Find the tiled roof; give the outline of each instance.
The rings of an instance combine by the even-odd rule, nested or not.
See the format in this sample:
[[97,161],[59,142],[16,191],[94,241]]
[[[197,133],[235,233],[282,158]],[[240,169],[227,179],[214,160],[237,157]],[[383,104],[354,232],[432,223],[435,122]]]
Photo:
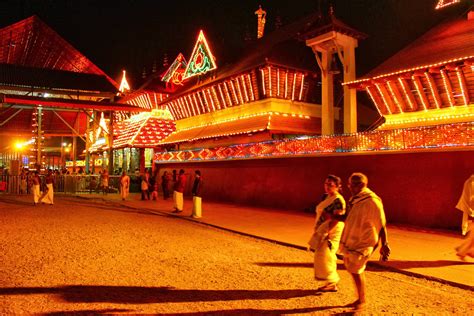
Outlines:
[[266,131],[281,134],[319,134],[321,130],[320,124],[320,120],[316,118],[303,117],[272,113],[262,113],[262,114],[211,125],[201,126],[184,130],[177,130],[162,141],[162,144],[186,142],[209,138],[215,138],[235,135],[256,133]]
[[4,63],[46,69],[52,69],[105,76],[112,85],[118,87],[117,83],[109,77],[100,69],[36,16],[32,16],[28,18],[6,27],[0,29],[0,63]]
[[469,20],[464,17],[438,25],[426,33],[367,74],[358,80],[368,79],[409,69],[426,66],[427,67],[434,64],[446,62],[452,60],[461,59],[474,56],[474,19]]
[[107,77],[103,75],[82,73],[51,69],[45,69],[0,63],[0,85],[45,89],[64,89],[76,91],[85,91],[104,92],[117,93],[116,87],[111,84]]
[[146,148],[155,147],[163,139],[175,130],[175,123],[169,118],[164,118],[159,116],[155,116],[152,111],[135,115],[128,119],[117,123],[114,129],[115,133],[117,136],[114,140],[114,148],[133,147],[137,148],[138,147]]

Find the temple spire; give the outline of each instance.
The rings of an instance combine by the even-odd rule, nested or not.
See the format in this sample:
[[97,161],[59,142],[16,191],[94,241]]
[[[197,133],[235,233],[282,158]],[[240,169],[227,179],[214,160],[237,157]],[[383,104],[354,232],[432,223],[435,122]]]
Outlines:
[[127,71],[123,70],[123,74],[121,82],[119,89],[120,92],[124,93],[130,91],[130,87],[126,78],[126,72]]

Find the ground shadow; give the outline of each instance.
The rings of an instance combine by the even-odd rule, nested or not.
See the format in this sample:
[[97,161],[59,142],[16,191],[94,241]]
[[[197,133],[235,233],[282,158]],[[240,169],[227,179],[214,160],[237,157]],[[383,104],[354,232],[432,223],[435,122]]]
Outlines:
[[473,265],[474,262],[470,262],[450,260],[423,261],[415,260],[416,261],[402,260],[391,260],[381,264],[391,267],[400,269],[419,268],[433,268],[449,266],[460,265]]
[[322,295],[315,290],[223,290],[185,290],[168,287],[101,286],[80,286],[46,287],[0,288],[0,295],[19,295],[42,294],[55,294],[60,296],[64,301],[78,303],[102,303],[107,302],[111,303],[134,304],[159,303],[182,302],[228,301],[241,300],[256,300],[269,299],[278,300],[309,296],[315,296]]
[[[311,262],[265,262],[255,263],[259,266],[270,267],[293,268],[313,268],[313,263]],[[345,270],[345,267],[343,263],[338,263],[337,265],[337,269],[340,270]]]
[[163,316],[168,315],[191,316],[219,315],[231,315],[229,316],[238,315],[281,315],[298,314],[309,313],[339,308],[344,308],[344,306],[324,306],[320,307],[291,309],[275,309],[271,310],[253,309],[245,309],[225,310],[213,311],[199,312],[183,313],[161,314],[154,314]]
[[130,313],[134,311],[127,309],[104,309],[102,310],[90,310],[68,311],[61,311],[46,313],[41,313],[40,315],[50,316],[71,315],[79,316],[98,315],[109,315],[115,313]]

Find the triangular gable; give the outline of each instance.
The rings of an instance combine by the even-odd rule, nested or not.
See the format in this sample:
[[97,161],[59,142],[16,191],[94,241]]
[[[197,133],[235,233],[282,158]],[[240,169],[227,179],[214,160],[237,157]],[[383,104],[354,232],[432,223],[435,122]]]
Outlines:
[[162,77],[162,81],[169,83],[178,84],[182,84],[183,78],[184,73],[187,67],[187,63],[184,56],[180,53],[179,54],[171,65]]
[[28,18],[1,29],[0,30],[0,63],[10,64],[31,67],[51,69],[91,74],[100,75],[104,76],[116,87],[118,87],[117,83],[71,45],[56,32],[47,25],[36,16],[32,16]]
[[201,30],[190,58],[183,77],[185,79],[198,75],[200,75],[217,68],[213,55],[207,43],[206,39],[202,30]]

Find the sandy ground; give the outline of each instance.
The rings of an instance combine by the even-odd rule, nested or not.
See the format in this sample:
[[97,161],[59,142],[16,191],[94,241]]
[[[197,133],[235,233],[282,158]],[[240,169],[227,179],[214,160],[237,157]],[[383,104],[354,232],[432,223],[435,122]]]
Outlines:
[[[238,315],[322,314],[346,313],[350,311],[345,305],[356,299],[350,275],[340,265],[340,290],[336,293],[319,293],[315,290],[319,284],[312,279],[312,254],[307,252],[226,232],[177,218],[157,215],[68,198],[56,198],[54,206],[43,205],[35,207],[24,201],[0,195],[0,314],[97,314],[102,313],[125,314]],[[472,315],[474,308],[473,292],[430,281],[410,277],[396,273],[371,269],[367,274],[368,298],[367,314],[416,314],[437,315],[441,314]]]

